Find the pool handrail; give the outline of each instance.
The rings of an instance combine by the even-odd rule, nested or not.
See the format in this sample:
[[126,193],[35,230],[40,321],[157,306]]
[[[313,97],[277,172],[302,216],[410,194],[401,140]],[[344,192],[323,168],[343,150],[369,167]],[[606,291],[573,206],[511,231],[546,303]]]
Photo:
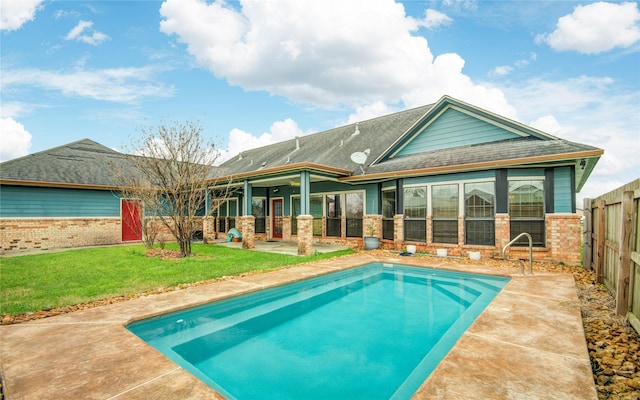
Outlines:
[[532,266],[532,236],[526,232],[522,232],[507,244],[502,250],[502,255],[503,259],[508,260],[517,260],[521,265],[521,274],[524,275],[524,263],[519,259],[507,259],[505,254],[507,249],[518,240],[525,235],[528,239],[529,243],[529,263],[530,275],[533,275]]

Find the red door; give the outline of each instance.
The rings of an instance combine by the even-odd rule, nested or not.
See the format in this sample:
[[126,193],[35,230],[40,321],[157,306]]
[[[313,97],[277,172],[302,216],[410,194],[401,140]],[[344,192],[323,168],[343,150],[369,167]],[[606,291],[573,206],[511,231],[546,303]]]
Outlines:
[[134,200],[122,199],[122,241],[137,241],[142,239],[140,204]]
[[282,228],[283,206],[283,199],[273,199],[272,202],[272,208],[271,206],[272,214],[272,238],[282,238]]

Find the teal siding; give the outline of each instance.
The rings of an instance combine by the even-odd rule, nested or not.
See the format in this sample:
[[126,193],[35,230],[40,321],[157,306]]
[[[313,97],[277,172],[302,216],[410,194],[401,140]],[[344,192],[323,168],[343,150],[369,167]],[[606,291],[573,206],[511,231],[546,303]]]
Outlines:
[[4,218],[21,217],[120,217],[120,198],[114,193],[110,191],[73,189],[32,187],[20,186],[7,186],[3,185],[0,189],[0,216]]
[[520,137],[514,133],[463,113],[454,109],[448,109],[400,150],[397,155],[407,155],[463,146],[498,141]]
[[544,178],[545,175],[544,168],[530,168],[526,169],[509,169],[507,173],[507,177],[539,177]]
[[559,167],[554,169],[554,209],[556,213],[570,213],[572,212],[571,179],[571,167]]
[[366,191],[365,195],[366,201],[365,210],[365,214],[370,215],[375,215],[379,214],[378,207],[378,195],[379,197],[378,188],[378,184],[368,184],[365,188]]
[[404,185],[426,184],[433,183],[448,182],[464,180],[481,179],[495,179],[495,171],[480,171],[474,172],[432,176],[409,178],[403,180]]

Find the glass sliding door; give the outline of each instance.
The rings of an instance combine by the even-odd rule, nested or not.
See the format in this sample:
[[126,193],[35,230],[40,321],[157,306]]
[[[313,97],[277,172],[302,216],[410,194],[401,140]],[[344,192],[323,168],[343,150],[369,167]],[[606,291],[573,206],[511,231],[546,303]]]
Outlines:
[[346,237],[363,237],[363,201],[364,197],[362,191],[357,193],[346,193]]

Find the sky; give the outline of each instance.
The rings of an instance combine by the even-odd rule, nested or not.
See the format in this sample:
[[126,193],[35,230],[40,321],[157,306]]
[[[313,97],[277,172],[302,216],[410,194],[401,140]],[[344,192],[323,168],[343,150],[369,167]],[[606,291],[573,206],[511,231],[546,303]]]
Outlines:
[[515,120],[561,138],[602,148],[605,153],[577,199],[593,198],[640,177],[640,4],[636,2],[510,1],[279,0],[239,1],[171,0],[104,1],[0,0],[0,161],[5,161],[87,138],[117,150],[129,149],[143,129],[188,121],[199,123],[206,139],[216,144],[222,162],[240,151],[435,102],[445,94]]

